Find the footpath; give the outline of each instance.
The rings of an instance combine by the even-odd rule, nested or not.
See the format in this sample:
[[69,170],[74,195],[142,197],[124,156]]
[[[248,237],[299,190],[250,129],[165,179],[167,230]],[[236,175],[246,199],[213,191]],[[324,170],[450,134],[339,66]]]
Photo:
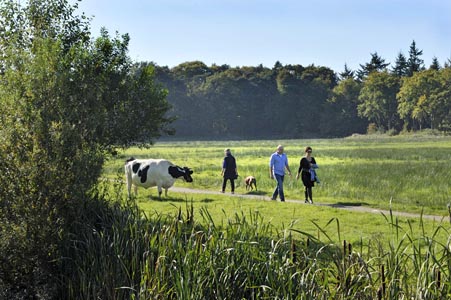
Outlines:
[[[371,213],[375,213],[389,215],[391,211],[387,210],[378,209],[362,206],[356,206],[348,205],[332,204],[318,203],[308,204],[303,201],[286,199],[286,202],[295,203],[305,205],[311,205],[329,207],[351,211],[360,212]],[[392,210],[392,215],[397,216],[411,218],[421,218],[432,220],[439,222],[443,221],[450,217],[447,215],[443,216],[431,215],[422,215],[418,214]],[[217,191],[206,190],[177,187],[174,186],[170,188],[169,193],[172,191],[189,194],[208,194],[223,195],[221,192]],[[251,194],[242,194],[238,193],[232,194],[229,191],[224,194],[231,197],[233,197],[262,200],[267,201],[272,201],[269,197],[265,195]]]

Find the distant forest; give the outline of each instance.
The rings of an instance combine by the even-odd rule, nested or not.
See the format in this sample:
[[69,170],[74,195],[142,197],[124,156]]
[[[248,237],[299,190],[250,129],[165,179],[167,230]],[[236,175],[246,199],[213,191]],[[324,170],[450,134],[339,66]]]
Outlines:
[[361,64],[359,70],[350,70],[345,63],[343,72],[338,73],[327,67],[322,66],[282,65],[279,61],[271,68],[256,66],[231,67],[227,65],[213,65],[209,67],[200,61],[186,62],[172,68],[162,67],[152,63],[139,63],[138,68],[154,64],[156,80],[168,90],[167,100],[172,106],[169,117],[176,117],[173,126],[177,138],[188,139],[232,139],[345,137],[356,133],[362,134],[366,133],[381,132],[392,134],[429,128],[449,133],[451,126],[451,60],[447,58],[442,67],[436,57],[427,68],[421,57],[423,53],[413,40],[407,56],[400,52],[393,64],[388,63],[375,52],[368,63]]

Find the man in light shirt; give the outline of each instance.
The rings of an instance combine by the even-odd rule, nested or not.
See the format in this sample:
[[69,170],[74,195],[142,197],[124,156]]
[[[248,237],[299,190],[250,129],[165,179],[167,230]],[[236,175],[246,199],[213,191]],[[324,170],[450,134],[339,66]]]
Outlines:
[[270,179],[276,179],[277,185],[275,189],[271,198],[272,200],[276,200],[278,194],[283,203],[285,199],[283,188],[283,184],[285,173],[285,169],[287,170],[289,175],[291,176],[291,173],[288,162],[288,158],[284,152],[284,148],[282,145],[278,145],[276,152],[271,155],[270,160],[269,166],[270,170]]

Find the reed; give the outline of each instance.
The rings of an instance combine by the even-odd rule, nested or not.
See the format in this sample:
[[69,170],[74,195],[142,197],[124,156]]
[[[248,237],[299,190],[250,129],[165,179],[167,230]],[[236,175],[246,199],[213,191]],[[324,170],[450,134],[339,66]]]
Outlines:
[[[451,259],[449,242],[443,243],[439,237],[442,231],[449,235],[448,229],[439,225],[431,236],[415,233],[410,223],[405,228],[393,214],[384,216],[386,225],[392,232],[389,240],[371,240],[364,243],[357,249],[350,243],[344,240],[339,244],[334,243],[323,227],[316,225],[321,234],[317,237],[294,228],[295,223],[283,228],[274,227],[258,212],[239,212],[227,217],[227,223],[217,224],[207,209],[203,209],[197,214],[189,200],[172,216],[155,214],[147,217],[134,202],[105,202],[97,199],[87,205],[92,215],[85,215],[79,224],[74,224],[75,230],[66,250],[65,275],[62,279],[69,293],[63,298],[72,299],[308,299],[444,299],[451,293],[450,276],[450,263]],[[337,235],[341,236],[339,219],[332,219],[327,223],[336,225]]]

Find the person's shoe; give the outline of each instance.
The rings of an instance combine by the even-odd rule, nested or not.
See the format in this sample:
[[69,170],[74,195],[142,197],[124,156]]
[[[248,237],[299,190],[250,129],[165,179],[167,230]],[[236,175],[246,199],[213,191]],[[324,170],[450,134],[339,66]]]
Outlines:
[[277,199],[274,198],[272,198],[270,199],[275,201]]
[[232,191],[231,194],[234,194],[234,191]]
[[313,200],[310,200],[310,204],[313,204]]
[[224,193],[224,191],[222,190],[219,192]]
[[283,199],[281,199],[281,202],[285,202],[285,200]]
[[309,203],[308,199],[305,199],[305,203]]

